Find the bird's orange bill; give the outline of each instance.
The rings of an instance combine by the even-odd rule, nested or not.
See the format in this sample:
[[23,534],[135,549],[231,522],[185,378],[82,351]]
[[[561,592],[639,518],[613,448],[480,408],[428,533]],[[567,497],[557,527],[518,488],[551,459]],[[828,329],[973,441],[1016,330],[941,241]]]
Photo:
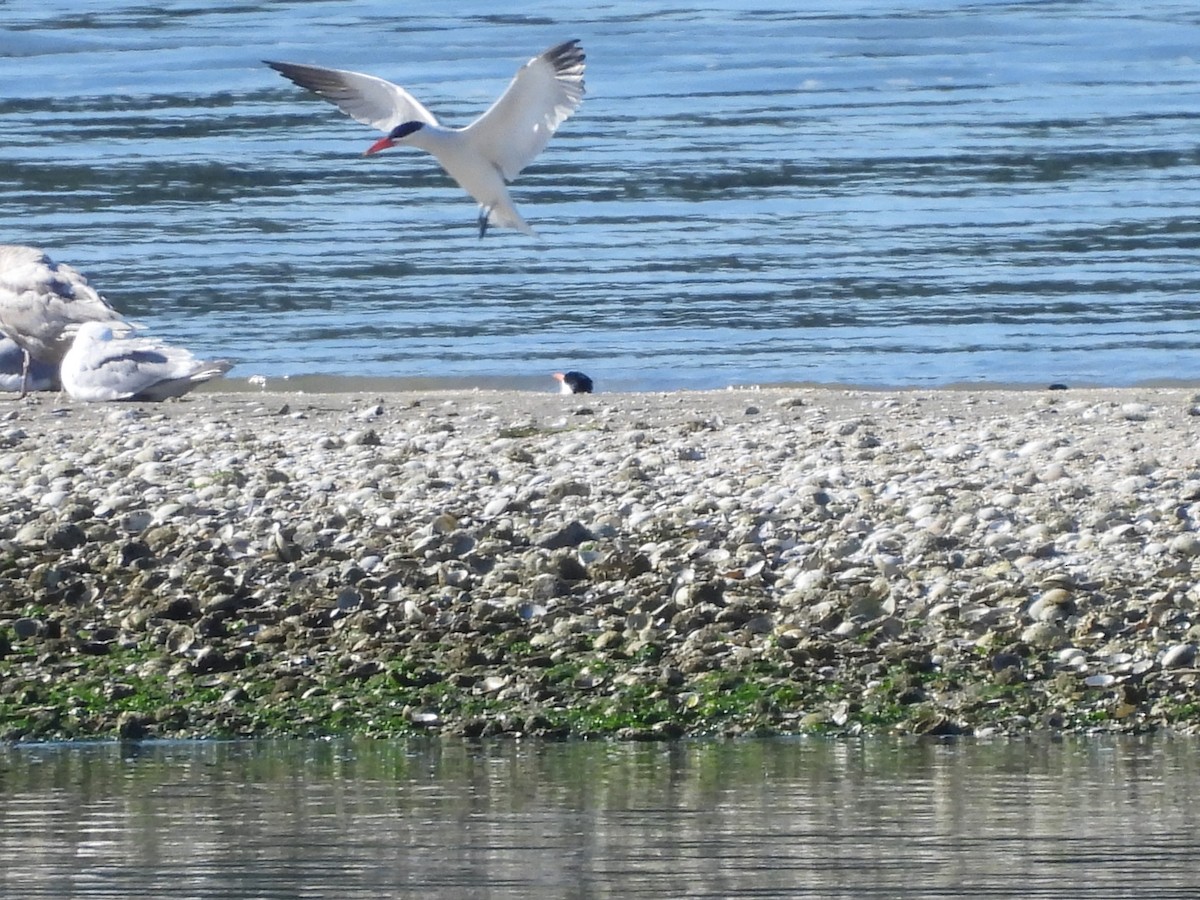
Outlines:
[[370,155],[392,147],[395,145],[391,137],[384,137],[379,140],[369,147],[364,153],[364,155]]

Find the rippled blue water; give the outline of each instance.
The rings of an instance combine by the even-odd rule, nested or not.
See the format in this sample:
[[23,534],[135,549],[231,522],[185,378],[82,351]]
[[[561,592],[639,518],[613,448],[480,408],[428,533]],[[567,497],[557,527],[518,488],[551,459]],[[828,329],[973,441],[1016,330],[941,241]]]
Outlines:
[[1200,758],[1190,740],[1109,740],[1099,737],[1086,741],[976,742],[826,741],[696,741],[654,745],[595,743],[330,742],[206,743],[0,747],[0,895],[27,900],[118,900],[169,897],[175,900],[377,900],[384,897],[541,898],[972,898],[976,900],[1195,898]]
[[[521,4],[519,15],[473,0],[418,14],[392,2],[9,2],[0,19],[0,240],[39,244],[85,271],[115,303],[165,337],[241,363],[231,374],[435,376],[553,388],[545,373],[564,366],[587,370],[603,389],[698,387],[788,381],[905,385],[984,381],[1123,384],[1156,378],[1200,379],[1200,138],[1200,8],[1185,2],[890,3],[604,2]],[[465,124],[488,105],[526,57],[572,36],[588,51],[588,100],[513,187],[515,201],[542,239],[501,231],[477,240],[474,203],[426,156],[408,149],[362,158],[375,133],[283,80],[258,61],[277,58],[369,71],[406,85],[449,124]]]

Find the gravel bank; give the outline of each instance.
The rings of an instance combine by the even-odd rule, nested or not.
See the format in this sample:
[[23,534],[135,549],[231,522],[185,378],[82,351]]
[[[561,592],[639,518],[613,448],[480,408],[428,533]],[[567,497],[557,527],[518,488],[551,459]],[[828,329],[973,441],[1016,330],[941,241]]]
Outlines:
[[895,392],[775,389],[702,393],[565,396],[509,392],[413,392],[386,396],[206,393],[162,405],[60,405],[45,396],[0,409],[0,739],[444,732],[651,737],[778,732],[976,734],[1061,730],[1200,730],[1196,569],[1200,561],[1200,401],[1189,389]]

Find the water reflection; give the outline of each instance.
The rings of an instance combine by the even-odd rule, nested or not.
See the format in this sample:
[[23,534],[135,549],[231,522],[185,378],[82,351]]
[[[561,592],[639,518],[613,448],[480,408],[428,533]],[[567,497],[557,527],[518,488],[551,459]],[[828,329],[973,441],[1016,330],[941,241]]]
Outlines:
[[475,746],[451,742],[312,742],[51,746],[0,750],[5,802],[0,805],[0,894],[17,897],[368,897],[442,894],[456,896],[854,897],[1183,896],[1192,890],[1197,816],[1190,800],[1200,783],[1195,743],[1161,740],[970,744],[781,740],[653,745],[504,743]]

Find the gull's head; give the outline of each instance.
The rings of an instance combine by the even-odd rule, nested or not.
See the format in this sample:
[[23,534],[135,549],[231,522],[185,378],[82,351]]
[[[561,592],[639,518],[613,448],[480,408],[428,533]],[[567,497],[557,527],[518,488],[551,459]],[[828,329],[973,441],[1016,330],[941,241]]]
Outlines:
[[365,151],[364,155],[371,155],[380,151],[394,146],[398,143],[404,143],[406,138],[423,128],[426,123],[419,121],[409,121],[400,124],[394,128],[385,136],[372,145]]
[[113,330],[108,323],[97,321],[89,321],[81,324],[76,333],[76,340],[86,340],[98,342],[107,342],[113,340],[114,336]]

